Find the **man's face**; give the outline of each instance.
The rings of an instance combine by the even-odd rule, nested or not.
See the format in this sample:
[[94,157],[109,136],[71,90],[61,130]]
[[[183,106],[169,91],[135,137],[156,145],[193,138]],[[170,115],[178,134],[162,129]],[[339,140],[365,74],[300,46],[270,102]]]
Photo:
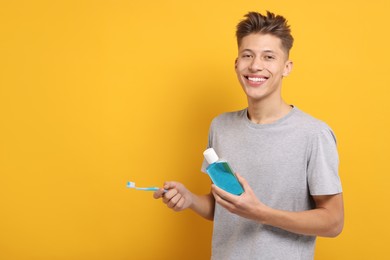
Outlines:
[[247,96],[249,101],[263,100],[267,98],[272,98],[281,99],[281,94],[282,77],[288,75],[292,68],[292,62],[288,60],[287,52],[282,49],[281,40],[278,38],[269,34],[264,34],[254,33],[243,38],[239,47],[238,57],[236,61],[236,73],[242,87]]

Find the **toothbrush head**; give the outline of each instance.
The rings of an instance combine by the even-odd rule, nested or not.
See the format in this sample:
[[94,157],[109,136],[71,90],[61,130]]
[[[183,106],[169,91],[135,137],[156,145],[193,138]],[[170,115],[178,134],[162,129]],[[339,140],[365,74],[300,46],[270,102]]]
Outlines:
[[130,188],[135,188],[136,186],[135,187],[135,182],[129,182],[131,181],[127,182],[127,187]]

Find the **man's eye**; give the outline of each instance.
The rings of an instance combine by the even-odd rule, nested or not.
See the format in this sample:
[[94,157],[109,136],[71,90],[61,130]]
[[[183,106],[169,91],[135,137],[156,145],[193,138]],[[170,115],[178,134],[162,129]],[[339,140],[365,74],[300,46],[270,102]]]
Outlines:
[[242,57],[245,58],[250,58],[253,56],[249,54],[243,54]]
[[276,58],[272,56],[265,56],[265,58],[264,56],[265,60],[272,60]]

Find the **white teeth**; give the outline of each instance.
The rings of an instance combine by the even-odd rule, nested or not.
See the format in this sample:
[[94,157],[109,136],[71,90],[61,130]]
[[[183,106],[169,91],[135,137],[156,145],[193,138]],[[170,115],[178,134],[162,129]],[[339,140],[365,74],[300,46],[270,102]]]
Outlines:
[[251,81],[258,82],[266,81],[266,78],[260,78],[249,77],[247,78]]

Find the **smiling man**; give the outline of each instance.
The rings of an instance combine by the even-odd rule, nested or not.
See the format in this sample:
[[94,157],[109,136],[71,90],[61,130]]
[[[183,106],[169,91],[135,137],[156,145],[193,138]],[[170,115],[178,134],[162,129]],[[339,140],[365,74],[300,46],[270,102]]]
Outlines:
[[[244,193],[239,196],[232,195],[213,185],[208,195],[196,195],[177,182],[166,182],[163,189],[155,192],[154,198],[161,198],[168,207],[178,211],[189,208],[205,218],[214,220],[212,251],[212,259],[313,259],[316,236],[335,237],[343,230],[344,214],[341,183],[338,174],[338,156],[335,137],[329,126],[284,101],[281,92],[283,78],[291,72],[293,64],[289,59],[289,52],[293,44],[289,26],[284,17],[269,12],[265,15],[251,11],[237,26],[238,57],[235,62],[235,68],[238,79],[247,97],[248,107],[240,111],[225,113],[215,118],[211,123],[208,147],[214,148],[220,157],[229,161],[244,189]],[[203,173],[208,165],[204,160],[202,167]]]

